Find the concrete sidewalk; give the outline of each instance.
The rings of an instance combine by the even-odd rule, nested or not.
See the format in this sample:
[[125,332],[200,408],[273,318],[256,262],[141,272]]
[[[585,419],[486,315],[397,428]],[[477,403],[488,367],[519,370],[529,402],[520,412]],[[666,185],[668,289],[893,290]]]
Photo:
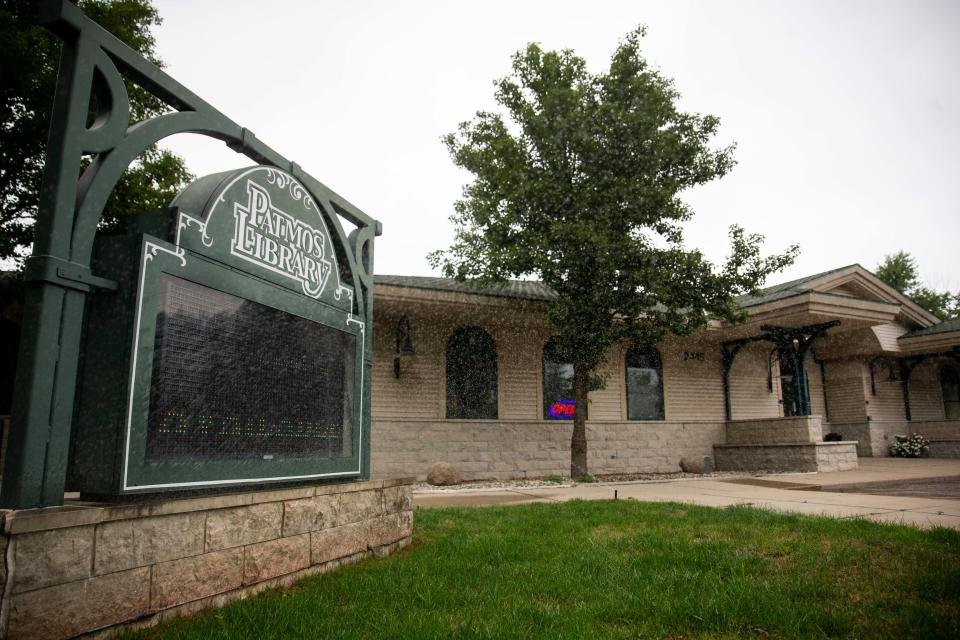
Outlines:
[[847,472],[730,477],[614,483],[583,484],[572,486],[502,489],[419,491],[414,493],[414,504],[419,507],[502,505],[538,502],[562,502],[573,499],[600,500],[619,499],[684,502],[708,506],[746,505],[780,511],[848,518],[861,517],[880,522],[911,524],[921,527],[943,526],[960,529],[960,499],[948,497],[934,498],[853,493],[857,486],[880,486],[934,479],[950,479],[960,482],[960,460],[911,460],[881,458],[861,460],[860,469]]

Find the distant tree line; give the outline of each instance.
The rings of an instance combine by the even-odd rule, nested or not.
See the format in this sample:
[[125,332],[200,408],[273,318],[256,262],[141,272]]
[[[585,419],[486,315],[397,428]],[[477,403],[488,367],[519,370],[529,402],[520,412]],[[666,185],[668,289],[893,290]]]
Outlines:
[[875,273],[883,281],[907,296],[920,306],[943,320],[954,319],[960,317],[960,291],[953,293],[946,291],[941,292],[925,286],[921,283],[917,262],[910,253],[903,251],[890,255],[886,255],[884,259],[876,268]]

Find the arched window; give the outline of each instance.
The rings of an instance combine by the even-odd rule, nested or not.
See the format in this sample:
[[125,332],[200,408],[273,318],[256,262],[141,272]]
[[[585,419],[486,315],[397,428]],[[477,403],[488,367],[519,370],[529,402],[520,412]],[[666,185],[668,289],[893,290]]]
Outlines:
[[574,369],[572,357],[559,348],[555,339],[551,338],[544,347],[542,360],[543,372],[543,415],[545,420],[566,419],[573,419],[575,403],[574,384]]
[[662,366],[660,357],[656,349],[648,346],[632,345],[627,351],[625,361],[627,405],[627,420],[664,420],[664,411]]
[[945,419],[960,419],[960,377],[956,368],[951,366],[943,366],[940,371],[940,382],[944,406]]
[[498,419],[498,392],[497,351],[494,341],[486,331],[478,327],[472,326],[462,328],[453,333],[448,340],[446,355],[446,414],[448,419]]

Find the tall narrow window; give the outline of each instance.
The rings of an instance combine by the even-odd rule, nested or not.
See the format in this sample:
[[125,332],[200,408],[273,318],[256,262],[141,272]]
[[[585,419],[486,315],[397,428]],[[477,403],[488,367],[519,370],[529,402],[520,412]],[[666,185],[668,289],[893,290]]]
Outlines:
[[656,349],[651,346],[632,345],[627,352],[625,360],[627,403],[627,416],[629,420],[664,420],[663,384],[661,359]]
[[946,419],[960,419],[960,377],[956,368],[949,366],[943,366],[940,372],[940,381],[943,399],[945,416]]
[[559,348],[553,337],[544,345],[542,362],[543,368],[543,415],[546,420],[573,419],[575,410],[574,373],[573,358]]
[[497,351],[494,341],[487,332],[478,327],[465,327],[456,331],[448,340],[446,356],[446,393],[447,419],[498,419],[498,392]]

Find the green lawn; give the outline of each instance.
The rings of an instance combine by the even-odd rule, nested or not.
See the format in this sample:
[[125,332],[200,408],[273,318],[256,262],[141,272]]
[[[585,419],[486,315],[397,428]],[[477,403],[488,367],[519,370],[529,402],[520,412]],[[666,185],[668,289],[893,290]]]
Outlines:
[[278,590],[140,633],[143,638],[728,638],[812,638],[821,637],[960,638],[960,532],[942,529],[925,532],[904,527],[772,513],[746,508],[715,509],[674,504],[578,501],[564,504],[539,504],[498,508],[417,510],[413,546],[387,559],[373,559]]

